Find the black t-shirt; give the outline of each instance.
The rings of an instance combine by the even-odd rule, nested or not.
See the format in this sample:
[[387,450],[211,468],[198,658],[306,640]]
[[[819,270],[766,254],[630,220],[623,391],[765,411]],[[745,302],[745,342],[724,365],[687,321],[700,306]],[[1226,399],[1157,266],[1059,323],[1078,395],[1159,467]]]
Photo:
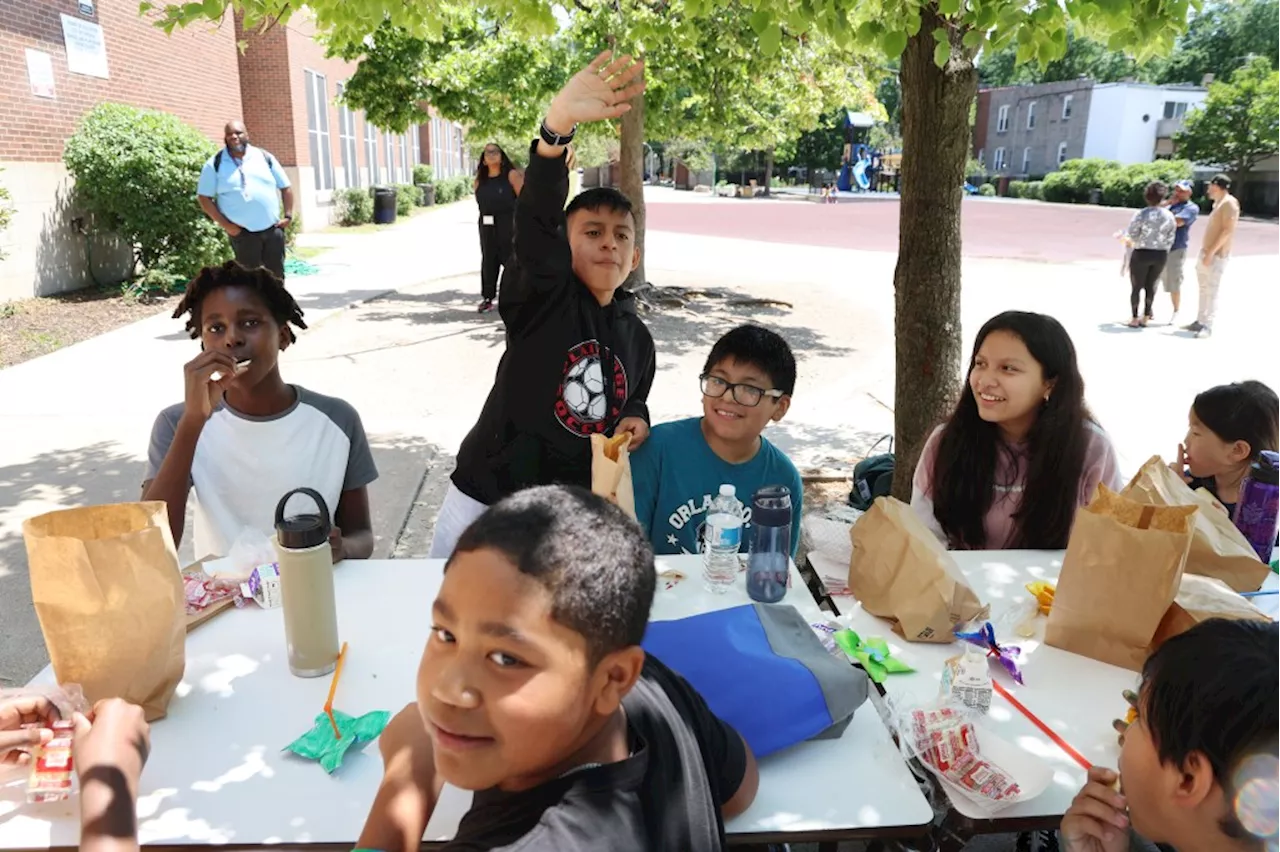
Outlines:
[[712,852],[726,846],[720,807],[736,793],[746,771],[746,749],[739,735],[711,712],[699,694],[679,676],[650,656],[635,687],[624,700],[632,756],[620,762],[574,771],[524,792],[508,793],[495,789],[476,792],[471,809],[462,817],[456,837],[443,848],[449,852],[500,850],[528,852],[650,852],[657,850]]

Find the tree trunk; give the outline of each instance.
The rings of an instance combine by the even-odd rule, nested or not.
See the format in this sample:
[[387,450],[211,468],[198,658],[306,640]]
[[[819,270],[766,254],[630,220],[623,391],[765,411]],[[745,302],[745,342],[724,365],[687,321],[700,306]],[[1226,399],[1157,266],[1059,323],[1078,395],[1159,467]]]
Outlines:
[[771,186],[774,168],[775,152],[774,148],[770,147],[766,153],[765,182],[764,194],[767,196],[771,194]]
[[963,33],[951,30],[952,57],[941,70],[935,63],[933,30],[946,24],[926,5],[919,34],[909,39],[901,64],[903,152],[898,257],[895,273],[895,410],[896,462],[893,496],[909,501],[914,470],[926,437],[954,403],[961,386],[961,203],[969,130],[969,108],[976,95],[977,74],[971,58],[959,41]]
[[632,202],[636,228],[636,246],[640,251],[640,261],[633,270],[624,286],[636,293],[649,287],[645,271],[645,208],[643,175],[645,131],[644,112],[644,96],[642,93],[631,102],[632,109],[621,117],[620,158],[620,189]]

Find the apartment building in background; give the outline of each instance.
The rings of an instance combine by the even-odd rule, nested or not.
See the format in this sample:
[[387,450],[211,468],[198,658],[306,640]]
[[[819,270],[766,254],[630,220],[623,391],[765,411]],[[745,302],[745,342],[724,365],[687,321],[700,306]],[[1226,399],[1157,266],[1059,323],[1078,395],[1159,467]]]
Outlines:
[[427,162],[442,179],[474,171],[462,127],[433,115],[429,122],[402,134],[388,133],[336,101],[356,65],[326,56],[305,13],[265,32],[247,31],[229,16],[220,26],[200,25],[167,35],[138,13],[138,0],[3,0],[0,28],[0,184],[9,189],[15,216],[0,237],[0,302],[76,289],[99,280],[119,280],[128,269],[129,252],[108,236],[85,234],[62,160],[63,146],[84,114],[97,103],[112,101],[171,112],[220,145],[226,121],[243,119],[255,144],[271,152],[289,175],[304,230],[330,225],[335,190],[411,181],[414,164]]
[[1147,162],[1174,156],[1173,138],[1182,128],[1186,113],[1205,101],[1207,90],[1186,84],[1160,86],[1129,82],[1099,84],[1087,79],[1042,84],[984,89],[979,91],[972,153],[992,174],[1037,178],[1056,170],[1069,159],[1102,158],[1126,164]]

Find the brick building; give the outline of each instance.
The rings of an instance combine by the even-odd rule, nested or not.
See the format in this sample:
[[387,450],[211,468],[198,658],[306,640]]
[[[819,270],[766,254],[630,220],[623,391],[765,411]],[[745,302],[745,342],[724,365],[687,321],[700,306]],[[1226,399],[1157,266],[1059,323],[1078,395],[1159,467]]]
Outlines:
[[1042,177],[1070,159],[1099,157],[1127,164],[1147,162],[1173,154],[1172,139],[1181,128],[1184,114],[1205,100],[1206,89],[1187,85],[1158,86],[1127,82],[1099,84],[1087,79],[1051,83],[983,89],[978,93],[973,140],[973,154],[993,174],[1020,177]]
[[254,143],[270,151],[290,175],[304,229],[329,225],[334,189],[410,181],[414,163],[431,163],[439,178],[465,174],[474,169],[459,125],[436,118],[403,134],[386,133],[334,101],[355,65],[326,57],[305,14],[264,33],[248,32],[229,18],[220,26],[198,26],[166,35],[138,14],[138,0],[0,0],[0,184],[9,190],[15,216],[0,238],[0,302],[76,288],[100,280],[118,280],[127,270],[129,253],[106,237],[88,237],[79,230],[61,151],[82,115],[96,103],[112,101],[169,111],[219,143],[225,122],[242,117]]

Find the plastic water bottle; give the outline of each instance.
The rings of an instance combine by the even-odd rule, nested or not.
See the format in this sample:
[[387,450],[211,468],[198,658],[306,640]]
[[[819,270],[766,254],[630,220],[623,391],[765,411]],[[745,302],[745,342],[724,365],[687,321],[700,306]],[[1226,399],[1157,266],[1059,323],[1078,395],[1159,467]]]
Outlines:
[[738,576],[743,519],[743,506],[736,496],[736,488],[730,484],[725,484],[720,487],[718,496],[713,502],[706,517],[703,546],[704,566],[704,585],[711,592],[724,593],[732,586]]
[[1276,538],[1278,520],[1280,513],[1280,454],[1269,451],[1262,451],[1252,465],[1241,485],[1233,521],[1254,548],[1263,562],[1270,560]]
[[760,488],[752,498],[752,521],[750,552],[747,573],[747,591],[752,600],[764,603],[776,603],[786,595],[790,567],[792,516],[791,494],[787,487],[779,485]]

